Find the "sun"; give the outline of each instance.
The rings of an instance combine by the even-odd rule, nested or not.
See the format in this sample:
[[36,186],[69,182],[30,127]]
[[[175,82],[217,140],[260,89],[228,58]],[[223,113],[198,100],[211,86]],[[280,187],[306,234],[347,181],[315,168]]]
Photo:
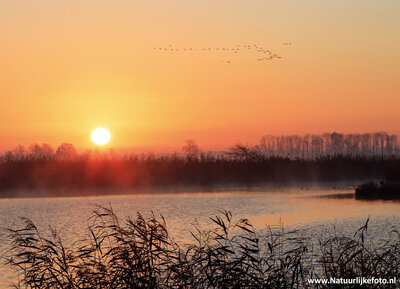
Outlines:
[[110,132],[106,129],[101,127],[94,129],[91,135],[92,140],[95,144],[100,145],[102,145],[107,144],[110,140],[111,136]]

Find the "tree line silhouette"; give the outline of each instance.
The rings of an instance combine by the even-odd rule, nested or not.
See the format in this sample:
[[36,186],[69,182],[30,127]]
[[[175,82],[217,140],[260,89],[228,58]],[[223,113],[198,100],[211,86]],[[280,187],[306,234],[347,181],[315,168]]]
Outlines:
[[326,133],[318,135],[312,134],[307,134],[303,136],[296,135],[284,136],[280,136],[266,135],[261,138],[258,148],[264,153],[271,156],[312,158],[324,155],[350,155],[373,156],[388,156],[400,154],[399,144],[397,135],[390,135],[385,132],[380,132],[360,134],[343,134],[335,132],[333,133]]
[[[367,181],[383,180],[394,170],[399,170],[400,164],[399,150],[396,137],[381,133],[354,136],[334,133],[317,136],[296,136],[266,137],[262,139],[260,144],[253,146],[238,143],[225,152],[202,152],[194,140],[187,140],[183,148],[183,153],[175,153],[167,155],[141,154],[127,154],[121,155],[112,150],[107,152],[93,151],[78,153],[72,144],[64,143],[54,150],[49,144],[35,144],[26,149],[20,146],[0,156],[0,197],[14,196],[17,190],[35,190],[50,194],[74,194],[75,190],[96,189],[106,189],[121,188],[137,189],[166,187],[171,188],[178,187],[208,189],[218,186],[284,185],[299,184],[306,186],[313,183],[329,183],[344,182],[355,185]],[[323,142],[317,149],[312,140]]]

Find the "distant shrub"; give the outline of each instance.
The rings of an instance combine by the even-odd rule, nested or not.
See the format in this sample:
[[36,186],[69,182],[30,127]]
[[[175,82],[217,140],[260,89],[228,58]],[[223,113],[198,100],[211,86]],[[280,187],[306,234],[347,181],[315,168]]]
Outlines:
[[400,200],[400,182],[382,181],[380,183],[370,182],[363,184],[359,186],[355,189],[355,195],[357,199],[369,199],[396,200]]

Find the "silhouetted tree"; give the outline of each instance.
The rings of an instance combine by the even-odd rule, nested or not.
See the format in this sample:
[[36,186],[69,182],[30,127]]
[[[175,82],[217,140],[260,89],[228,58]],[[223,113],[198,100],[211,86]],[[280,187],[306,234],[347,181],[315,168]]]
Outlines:
[[383,156],[390,156],[399,153],[399,145],[396,135],[389,135],[385,132],[381,132],[361,134],[343,134],[335,132],[333,133],[325,133],[321,135],[311,135],[307,134],[303,136],[294,135],[288,136],[274,136],[268,135],[261,138],[260,143],[257,147],[267,156],[274,156],[296,158],[313,158],[326,155],[342,155]]
[[25,156],[26,152],[25,148],[21,145],[18,145],[17,147],[12,150],[13,156],[16,159],[23,159]]
[[55,155],[56,159],[61,160],[73,160],[77,158],[77,153],[75,148],[72,144],[68,143],[62,143],[57,149]]
[[231,147],[229,152],[227,154],[238,160],[251,161],[260,160],[264,157],[263,156],[259,148],[257,147],[251,147],[248,145],[244,145],[239,143]]
[[186,154],[187,158],[188,158],[192,159],[197,158],[198,154],[199,156],[200,150],[198,146],[194,140],[190,139],[186,140],[185,139],[185,144],[182,148],[182,149]]
[[54,151],[50,145],[46,143],[43,143],[41,146],[35,143],[36,144],[31,145],[29,149],[30,149],[30,156],[34,159],[51,159],[54,155]]

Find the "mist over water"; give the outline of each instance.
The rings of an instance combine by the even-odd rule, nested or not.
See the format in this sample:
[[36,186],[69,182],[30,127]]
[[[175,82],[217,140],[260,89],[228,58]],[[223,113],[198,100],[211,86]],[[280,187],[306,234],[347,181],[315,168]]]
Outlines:
[[[8,242],[6,228],[16,228],[21,227],[18,217],[28,217],[36,224],[42,234],[48,234],[47,230],[49,225],[56,228],[67,245],[79,240],[86,232],[89,217],[97,205],[107,206],[111,204],[115,212],[122,221],[129,216],[135,217],[137,211],[147,216],[153,211],[156,215],[162,214],[166,219],[169,232],[175,241],[183,243],[191,242],[189,231],[194,229],[193,224],[197,222],[203,230],[210,229],[209,217],[215,216],[222,210],[229,210],[238,218],[248,218],[261,234],[267,225],[275,225],[282,223],[286,230],[300,229],[316,242],[318,238],[324,238],[333,233],[335,228],[339,233],[352,235],[357,228],[361,227],[370,215],[370,225],[367,236],[377,244],[383,244],[388,238],[391,230],[399,224],[400,218],[400,202],[391,202],[377,201],[371,202],[359,201],[354,199],[353,189],[291,189],[233,191],[206,193],[162,193],[108,196],[66,198],[0,199],[0,252],[7,252]],[[17,276],[9,269],[1,266],[0,273],[0,288],[4,288]]]

